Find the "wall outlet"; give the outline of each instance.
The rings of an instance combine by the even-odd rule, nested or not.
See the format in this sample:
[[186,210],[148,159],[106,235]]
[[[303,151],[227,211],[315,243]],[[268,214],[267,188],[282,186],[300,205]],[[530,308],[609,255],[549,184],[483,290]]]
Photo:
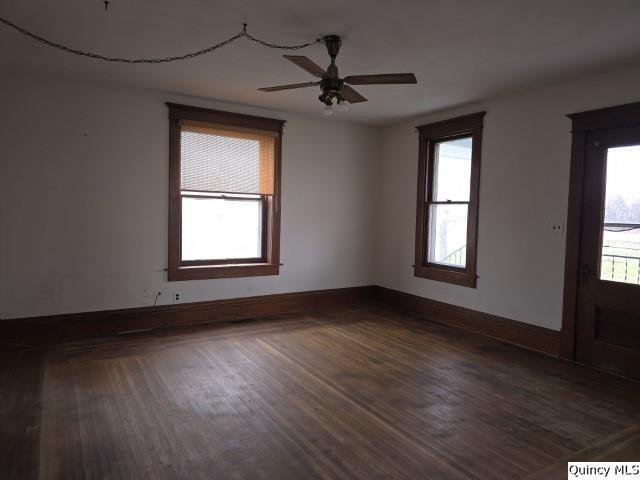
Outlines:
[[553,223],[551,228],[552,234],[557,235],[562,235],[564,232],[564,223],[562,222],[556,222],[558,223]]
[[180,303],[182,300],[182,294],[179,292],[175,292],[174,295],[173,300],[174,298],[174,303]]

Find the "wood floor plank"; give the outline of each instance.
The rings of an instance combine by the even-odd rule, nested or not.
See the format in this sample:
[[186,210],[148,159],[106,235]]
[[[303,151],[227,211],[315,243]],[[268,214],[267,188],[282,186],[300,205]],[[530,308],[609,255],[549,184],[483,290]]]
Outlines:
[[[439,453],[409,440],[385,420],[372,414],[304,369],[298,368],[275,350],[269,350],[274,354],[274,362],[260,365],[274,383],[284,380],[293,385],[297,385],[296,394],[292,394],[292,390],[285,388],[276,399],[286,397],[289,405],[299,409],[300,415],[288,420],[292,427],[297,429],[301,426],[295,419],[313,420],[313,423],[305,427],[306,434],[305,441],[316,439],[319,432],[324,432],[327,438],[321,442],[323,446],[322,453],[338,461],[344,455],[353,460],[342,467],[350,469],[348,478],[419,478],[423,476],[430,478],[469,478],[462,472],[441,459]],[[239,346],[248,357],[257,361],[251,350],[247,350],[245,345]],[[335,452],[335,445],[340,445],[340,452]]]
[[41,353],[3,345],[0,351],[0,477],[27,479],[37,478],[39,465],[39,449],[41,425],[42,389],[44,363]]
[[[444,347],[440,338],[431,336],[429,332],[414,332],[401,326],[380,328],[375,322],[361,324],[364,339],[370,344],[374,343],[376,337],[383,338],[385,343],[394,345],[394,356],[404,353],[409,362],[426,354],[430,355],[429,362],[440,366],[455,377],[471,381],[480,379],[491,385],[492,390],[498,394],[508,394],[505,398],[533,404],[534,409],[553,407],[555,398],[562,398],[566,401],[588,403],[594,406],[598,422],[610,417],[614,427],[621,425],[620,420],[626,414],[638,414],[636,406],[640,396],[640,384],[624,381],[627,389],[622,393],[615,389],[609,389],[610,385],[619,382],[617,378],[570,364],[574,375],[568,380],[556,374],[558,369],[566,367],[566,363],[504,344],[495,344],[490,350],[486,348],[479,352],[470,349],[467,343],[461,342],[457,345]],[[598,374],[597,380],[585,386],[582,381],[583,375]],[[575,410],[576,415],[588,416],[589,412]],[[542,360],[547,364],[531,363],[531,359]],[[446,335],[452,334],[451,329],[447,328]],[[485,348],[490,345],[485,341]]]
[[538,471],[531,475],[527,476],[525,480],[565,480],[567,477],[567,462],[638,462],[640,447],[640,425],[635,425],[600,440],[587,448],[569,455]]
[[[394,427],[413,442],[431,450],[450,463],[468,467],[467,475],[487,474],[492,472],[482,472],[482,466],[472,464],[475,457],[489,459],[499,456],[504,465],[500,473],[494,474],[494,478],[514,478],[540,465],[545,465],[551,457],[534,446],[529,446],[529,455],[520,458],[516,455],[523,442],[492,424],[494,419],[486,413],[490,407],[489,403],[448,386],[446,381],[409,369],[404,371],[393,361],[384,362],[380,356],[363,356],[355,349],[346,344],[341,349],[339,338],[324,338],[324,332],[318,332],[313,340],[306,342],[300,339],[287,345],[279,344],[277,348],[286,356],[312,371],[328,385],[342,392],[371,413]],[[359,375],[343,375],[345,365],[359,365]]]
[[70,343],[49,351],[17,350],[0,356],[0,477],[55,479],[111,478],[278,479],[463,479],[563,478],[567,459],[640,459],[640,385],[453,328],[421,320],[372,304],[221,326],[191,327],[141,335]]
[[[444,358],[451,359],[454,353],[457,361],[454,365],[457,376],[472,373],[478,378],[483,378],[504,389],[504,393],[522,395],[525,402],[534,399],[545,402],[547,406],[553,406],[555,398],[560,397],[571,402],[582,401],[594,407],[598,422],[611,418],[615,426],[622,426],[620,419],[631,413],[634,421],[640,419],[636,405],[640,399],[640,383],[632,382],[544,356],[495,341],[489,340],[451,328],[422,322],[419,330],[407,328],[416,324],[408,321],[393,328],[386,325],[381,329],[376,321],[362,326],[370,332],[381,336],[399,348],[411,346],[411,355],[424,350],[424,343],[430,343],[429,351],[434,349],[446,352]],[[483,348],[479,350],[471,348],[467,335],[475,342],[482,341]],[[461,335],[455,344],[444,344],[443,337],[449,341],[457,335]],[[588,417],[592,411],[573,410],[581,416]],[[431,333],[435,330],[441,334],[434,339]]]

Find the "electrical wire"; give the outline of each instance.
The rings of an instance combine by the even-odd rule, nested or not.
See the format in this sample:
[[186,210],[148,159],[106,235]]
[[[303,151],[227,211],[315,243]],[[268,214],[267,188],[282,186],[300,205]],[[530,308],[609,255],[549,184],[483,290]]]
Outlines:
[[321,37],[311,42],[295,45],[283,45],[267,42],[257,38],[247,32],[247,24],[244,22],[242,31],[224,41],[218,43],[196,51],[180,55],[154,58],[135,58],[111,57],[97,53],[78,49],[54,42],[13,23],[5,18],[0,17],[0,22],[6,26],[35,41],[53,48],[75,55],[82,56],[107,62],[112,62],[132,64],[152,64],[167,63],[176,61],[187,60],[204,55],[230,44],[241,38],[245,38],[268,48],[286,50],[298,50],[322,42]]

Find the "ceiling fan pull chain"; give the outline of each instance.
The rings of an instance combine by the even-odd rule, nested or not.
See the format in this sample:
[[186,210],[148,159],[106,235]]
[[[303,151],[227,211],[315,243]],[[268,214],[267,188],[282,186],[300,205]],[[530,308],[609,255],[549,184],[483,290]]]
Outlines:
[[110,57],[96,53],[77,49],[53,42],[11,22],[0,16],[0,22],[6,26],[15,30],[21,34],[47,46],[72,54],[91,58],[108,62],[112,62],[132,64],[150,64],[167,63],[177,61],[190,59],[207,54],[213,51],[223,47],[243,37],[272,49],[295,50],[302,49],[322,41],[322,39],[317,39],[314,41],[297,45],[281,45],[266,42],[250,35],[247,31],[247,23],[243,23],[243,30],[228,39],[203,49],[193,52],[181,55],[155,58],[144,58],[136,59],[117,57]]

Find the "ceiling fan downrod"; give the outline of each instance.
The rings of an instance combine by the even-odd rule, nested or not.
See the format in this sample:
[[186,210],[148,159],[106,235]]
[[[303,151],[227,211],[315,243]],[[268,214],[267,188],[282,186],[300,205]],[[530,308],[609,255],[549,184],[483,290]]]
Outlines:
[[326,114],[330,114],[334,99],[341,105],[345,103],[345,99],[341,94],[344,88],[344,81],[339,78],[339,72],[335,60],[339,52],[342,42],[340,37],[336,35],[329,35],[322,38],[331,59],[331,62],[327,69],[327,76],[320,81],[320,87],[322,92],[318,99],[329,108],[324,110]]

